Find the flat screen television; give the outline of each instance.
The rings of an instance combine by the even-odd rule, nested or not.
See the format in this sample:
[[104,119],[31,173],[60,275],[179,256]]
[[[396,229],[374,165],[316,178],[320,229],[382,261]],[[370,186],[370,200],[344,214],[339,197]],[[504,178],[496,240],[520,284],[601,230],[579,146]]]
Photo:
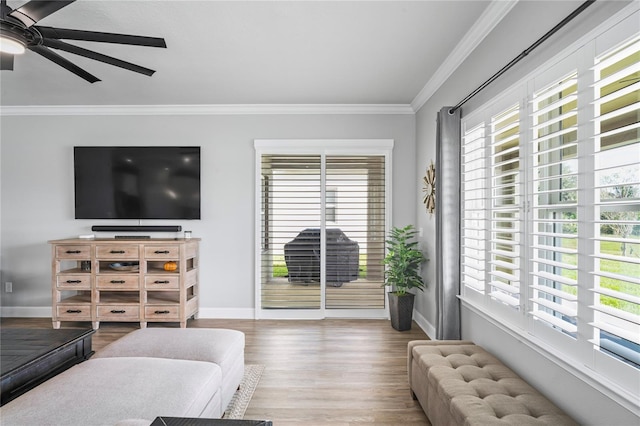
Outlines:
[[201,219],[200,198],[200,147],[165,147],[79,146],[74,148],[75,219]]

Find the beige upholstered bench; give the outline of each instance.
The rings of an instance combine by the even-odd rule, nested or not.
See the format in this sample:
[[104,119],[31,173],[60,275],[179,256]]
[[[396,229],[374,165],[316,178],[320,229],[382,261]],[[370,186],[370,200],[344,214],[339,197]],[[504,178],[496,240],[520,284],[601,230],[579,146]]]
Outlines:
[[503,425],[547,425],[551,426],[578,425],[571,418],[487,351],[469,341],[411,341],[408,345],[408,372],[410,388],[414,399],[418,400],[433,425],[480,425],[484,426]]

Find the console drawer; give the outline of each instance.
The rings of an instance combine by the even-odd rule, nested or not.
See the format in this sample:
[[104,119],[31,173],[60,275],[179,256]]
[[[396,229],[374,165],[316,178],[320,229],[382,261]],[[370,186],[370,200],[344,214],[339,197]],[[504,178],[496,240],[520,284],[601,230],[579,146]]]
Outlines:
[[139,249],[138,245],[125,244],[119,245],[108,245],[104,244],[102,245],[96,245],[96,258],[101,259],[111,259],[115,260],[124,259],[139,259]]
[[89,260],[91,257],[91,247],[88,245],[60,245],[55,248],[57,259],[80,259]]
[[112,320],[116,321],[121,320],[139,320],[139,307],[136,305],[97,305],[97,316],[98,320]]
[[147,259],[174,260],[178,260],[180,255],[180,247],[176,245],[169,245],[165,246],[145,246],[144,251],[144,257]]
[[130,275],[122,274],[118,275],[114,274],[107,275],[98,275],[96,278],[96,288],[103,290],[135,290],[139,289],[139,276],[136,274],[128,274]]
[[87,305],[78,304],[76,305],[56,305],[56,311],[57,319],[60,320],[83,321],[91,321],[91,307],[88,303]]
[[180,276],[170,276],[166,275],[153,275],[145,276],[145,289],[179,289]]
[[179,305],[145,305],[145,319],[149,320],[168,319],[179,319]]
[[91,278],[89,274],[85,275],[57,275],[57,283],[56,285],[58,289],[71,290],[91,290]]

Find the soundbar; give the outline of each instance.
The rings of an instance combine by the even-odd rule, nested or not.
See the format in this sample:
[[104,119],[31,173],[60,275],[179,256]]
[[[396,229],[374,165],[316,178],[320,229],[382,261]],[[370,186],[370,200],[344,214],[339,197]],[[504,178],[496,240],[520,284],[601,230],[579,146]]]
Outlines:
[[180,225],[172,226],[145,226],[141,225],[121,226],[97,225],[93,225],[91,229],[92,231],[111,232],[118,232],[122,231],[129,232],[178,232],[182,230],[182,228]]

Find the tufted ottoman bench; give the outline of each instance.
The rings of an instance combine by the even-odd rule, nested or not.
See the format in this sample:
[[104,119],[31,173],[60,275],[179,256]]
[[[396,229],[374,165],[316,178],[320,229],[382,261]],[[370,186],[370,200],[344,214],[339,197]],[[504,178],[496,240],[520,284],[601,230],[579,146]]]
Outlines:
[[433,425],[480,425],[484,426],[501,425],[547,425],[551,426],[578,425],[571,418],[492,355],[479,346],[467,341],[411,341],[408,345],[408,371],[410,387],[413,397],[419,401]]

